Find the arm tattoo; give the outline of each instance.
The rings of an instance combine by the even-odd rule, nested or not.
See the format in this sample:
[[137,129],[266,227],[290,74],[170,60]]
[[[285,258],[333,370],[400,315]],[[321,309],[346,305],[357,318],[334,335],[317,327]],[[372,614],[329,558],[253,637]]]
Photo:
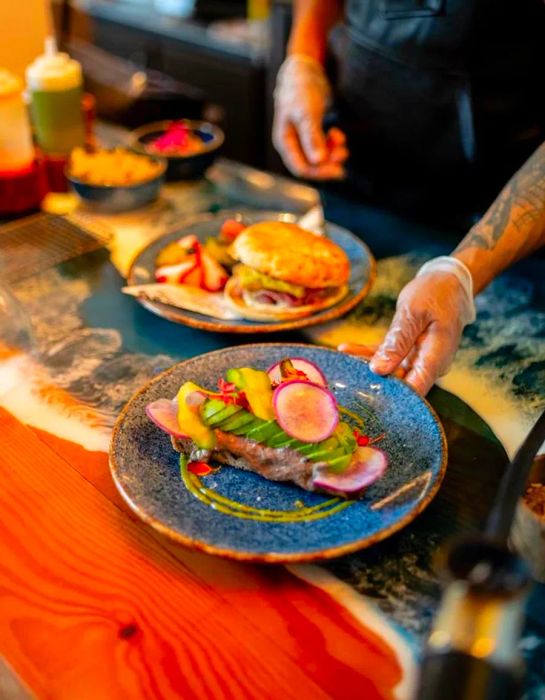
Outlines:
[[539,148],[511,179],[483,217],[469,232],[456,249],[456,253],[471,247],[479,248],[492,251],[510,224],[520,231],[535,222],[541,222],[541,229],[545,229],[545,143]]

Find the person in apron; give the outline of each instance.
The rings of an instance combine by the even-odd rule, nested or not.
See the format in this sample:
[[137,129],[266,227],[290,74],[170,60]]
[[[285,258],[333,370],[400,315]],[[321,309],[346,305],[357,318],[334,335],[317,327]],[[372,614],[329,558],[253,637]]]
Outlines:
[[[334,0],[297,0],[288,57],[279,72],[275,96],[273,139],[287,166],[296,174],[312,180],[344,179],[356,196],[420,218],[465,217],[472,227],[450,256],[431,259],[400,293],[391,325],[379,349],[345,344],[339,349],[371,358],[370,367],[379,374],[399,373],[422,395],[452,364],[464,327],[475,319],[474,296],[510,265],[545,245],[545,113],[542,74],[545,3],[537,0],[347,0],[341,41],[337,42],[338,63],[335,90],[331,88],[324,69],[328,33],[339,18],[342,2]],[[323,128],[334,92],[337,126]],[[495,200],[491,201],[511,175]]]
[[[363,201],[382,205],[399,212],[434,221],[444,221],[453,216],[469,223],[484,211],[507,180],[545,139],[545,91],[541,86],[544,71],[545,3],[541,0],[351,0],[296,0],[294,21],[288,49],[288,57],[279,72],[275,94],[274,144],[293,173],[311,179],[335,179],[347,176],[342,189]],[[328,78],[324,67],[329,46],[334,55],[333,81]],[[344,11],[344,17],[332,43],[331,31]],[[333,119],[336,126],[325,131],[322,124]]]

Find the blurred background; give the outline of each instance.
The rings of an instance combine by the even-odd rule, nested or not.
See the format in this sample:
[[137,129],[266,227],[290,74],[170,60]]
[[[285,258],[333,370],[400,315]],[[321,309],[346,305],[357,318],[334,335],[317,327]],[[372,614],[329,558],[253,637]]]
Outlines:
[[58,45],[82,64],[85,90],[95,95],[97,117],[132,128],[157,119],[180,118],[203,118],[220,126],[228,135],[223,154],[245,163],[281,172],[282,168],[270,142],[272,83],[283,54],[290,22],[291,2],[266,0],[50,0],[26,0],[22,3],[0,2],[0,65],[24,78],[24,70],[42,51],[52,21]]

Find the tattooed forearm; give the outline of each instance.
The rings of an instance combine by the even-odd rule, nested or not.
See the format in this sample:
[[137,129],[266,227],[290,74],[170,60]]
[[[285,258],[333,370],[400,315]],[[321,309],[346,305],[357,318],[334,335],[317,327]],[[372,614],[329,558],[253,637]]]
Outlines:
[[504,235],[509,231],[525,237],[542,238],[545,231],[545,144],[543,144],[518,171],[508,183],[483,217],[470,231],[454,252],[460,252],[470,248],[478,248],[484,250],[493,250]]

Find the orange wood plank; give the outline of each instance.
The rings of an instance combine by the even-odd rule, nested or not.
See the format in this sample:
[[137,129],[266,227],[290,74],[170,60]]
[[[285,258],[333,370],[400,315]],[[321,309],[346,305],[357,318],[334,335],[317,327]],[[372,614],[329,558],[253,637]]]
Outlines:
[[0,512],[3,534],[0,544],[0,582],[3,608],[0,640],[6,657],[40,697],[69,699],[194,697],[227,698],[254,697],[322,698],[327,696],[286,655],[270,649],[270,645],[232,611],[210,588],[205,587],[151,538],[34,437],[31,432],[4,414],[0,416],[0,429],[10,440],[3,440],[0,462]]
[[[328,697],[352,698],[355,687],[363,693],[362,697],[388,697],[400,677],[400,669],[396,657],[386,643],[368,630],[362,629],[344,609],[320,591],[298,580],[279,567],[258,567],[230,562],[188,551],[160,538],[161,543],[189,570],[205,585],[213,587],[216,593],[244,618],[242,626],[250,625],[253,631],[268,637],[272,651],[286,653],[296,660],[298,667],[325,691]],[[41,440],[49,445],[58,455],[67,460],[109,498],[118,502],[119,496],[109,476],[106,456],[100,453],[89,453],[78,446],[40,431],[35,431]]]

